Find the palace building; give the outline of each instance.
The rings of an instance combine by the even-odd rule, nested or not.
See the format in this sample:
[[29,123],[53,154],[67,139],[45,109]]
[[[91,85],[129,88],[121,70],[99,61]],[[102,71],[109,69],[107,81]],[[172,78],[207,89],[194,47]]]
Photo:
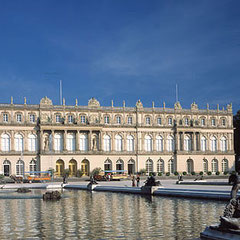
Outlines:
[[31,105],[26,103],[26,97],[23,104],[14,104],[12,98],[10,104],[0,104],[0,171],[6,176],[12,175],[22,176],[25,172],[34,171],[45,171],[54,168],[56,176],[62,176],[64,169],[69,169],[70,176],[75,176],[79,168],[86,176],[95,168],[99,167],[104,170],[126,170],[130,175],[145,169],[148,173],[153,172],[171,173],[178,172],[196,173],[203,172],[221,173],[235,170],[235,158],[233,146],[233,123],[232,104],[227,105],[226,109],[209,109],[208,104],[206,109],[199,109],[196,103],[192,104],[190,109],[183,109],[178,101],[173,108],[166,108],[164,102],[163,107],[155,107],[145,108],[139,99],[135,107],[126,107],[124,101],[122,107],[116,107],[112,105],[108,107],[101,106],[95,98],[90,99],[87,106],[78,106],[77,99],[75,106],[67,106],[63,100],[63,105],[53,105],[49,98],[43,97],[38,105]]

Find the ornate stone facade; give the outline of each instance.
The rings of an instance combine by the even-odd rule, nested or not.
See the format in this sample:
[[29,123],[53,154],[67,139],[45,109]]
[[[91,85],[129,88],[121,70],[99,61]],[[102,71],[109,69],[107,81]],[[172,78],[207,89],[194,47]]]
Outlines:
[[75,106],[61,105],[53,105],[49,98],[45,97],[40,101],[40,105],[28,105],[25,100],[24,104],[13,104],[13,98],[10,104],[0,104],[0,170],[6,175],[16,174],[21,175],[25,172],[37,170],[45,171],[53,167],[57,175],[61,175],[64,169],[70,169],[70,175],[74,176],[79,169],[88,174],[93,169],[97,167],[107,170],[125,170],[129,173],[135,173],[144,168],[149,172],[180,172],[206,172],[210,171],[214,173],[234,170],[233,129],[232,105],[228,105],[226,110],[210,110],[207,105],[207,109],[199,109],[196,103],[192,104],[190,109],[183,109],[178,101],[173,108],[165,108],[165,102],[162,108],[155,107],[153,102],[152,108],[144,108],[142,102],[138,100],[135,107],[126,107],[124,102],[122,107],[114,107],[112,101],[112,106],[104,107],[94,98],[89,99],[88,106],[78,106],[77,100]]

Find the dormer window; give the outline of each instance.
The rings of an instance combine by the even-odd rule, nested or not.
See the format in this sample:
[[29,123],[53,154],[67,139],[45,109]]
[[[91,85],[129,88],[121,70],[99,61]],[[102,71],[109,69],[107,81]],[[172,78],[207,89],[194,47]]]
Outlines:
[[150,117],[146,117],[146,125],[150,125],[151,121]]
[[8,122],[8,115],[9,114],[5,113],[3,115],[3,122]]
[[61,115],[57,114],[56,117],[56,123],[60,123],[61,121]]
[[117,124],[121,124],[121,117],[119,116],[117,116],[116,119]]
[[226,119],[222,119],[222,126],[226,126]]
[[109,116],[105,116],[104,118],[104,122],[105,124],[109,124],[110,122]]
[[17,114],[16,119],[18,123],[21,123],[22,121],[22,115],[21,114]]
[[34,114],[30,114],[29,116],[29,120],[31,123],[35,123],[35,115]]
[[131,125],[133,121],[131,116],[129,116],[128,119],[128,124]]
[[211,120],[211,124],[212,126],[216,126],[216,122],[215,118],[212,118]]
[[80,117],[80,122],[82,123],[86,123],[86,116],[82,115]]
[[73,117],[74,116],[70,115],[68,117],[68,123],[73,123]]

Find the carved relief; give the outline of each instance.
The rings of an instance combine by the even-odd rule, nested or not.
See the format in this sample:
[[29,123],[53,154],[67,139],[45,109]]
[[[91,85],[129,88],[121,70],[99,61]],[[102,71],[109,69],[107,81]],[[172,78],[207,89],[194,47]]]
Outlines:
[[99,101],[97,101],[93,96],[88,102],[88,107],[100,107],[100,105]]
[[41,99],[40,104],[40,106],[46,106],[53,105],[52,102],[51,98],[50,100],[46,95],[45,97]]

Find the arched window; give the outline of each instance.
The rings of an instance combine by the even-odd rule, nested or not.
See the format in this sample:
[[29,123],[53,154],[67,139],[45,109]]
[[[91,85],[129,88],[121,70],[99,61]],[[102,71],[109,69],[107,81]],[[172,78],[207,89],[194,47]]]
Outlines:
[[68,146],[66,146],[68,151],[73,152],[76,150],[76,138],[74,133],[68,133],[67,136],[67,140],[66,145]]
[[4,176],[10,176],[11,172],[11,162],[8,160],[6,160],[3,162]]
[[37,136],[33,134],[29,134],[28,137],[28,150],[33,152],[37,151]]
[[163,140],[162,136],[158,135],[156,138],[156,147],[157,151],[162,152],[163,150]]
[[146,135],[145,138],[145,151],[151,152],[152,150],[152,137],[150,135]]
[[116,135],[115,138],[115,150],[118,151],[122,151],[122,137],[120,135]]
[[152,172],[153,172],[153,161],[150,159],[149,158],[146,162],[146,171],[148,174]]
[[122,159],[118,159],[116,163],[116,170],[124,170],[124,163]]
[[104,151],[111,151],[111,137],[109,135],[105,135],[103,139]]
[[134,150],[134,137],[132,135],[128,135],[127,138],[127,151],[133,152]]
[[157,162],[157,172],[159,172],[164,173],[164,160],[163,159],[159,159]]
[[[30,166],[30,172],[34,172],[37,171],[37,167],[36,160],[32,159],[34,160],[31,160],[30,164],[29,168]],[[34,176],[36,174],[34,173],[30,173],[31,176]]]
[[55,151],[62,152],[63,150],[63,137],[61,133],[55,133],[54,137],[54,141]]
[[110,159],[106,159],[104,163],[104,169],[105,171],[112,170],[112,161]]
[[202,136],[201,139],[201,151],[205,152],[206,151],[207,141],[206,137],[204,136]]
[[185,135],[184,138],[184,147],[185,151],[191,151],[192,147],[191,138],[189,135]]
[[217,138],[214,136],[213,135],[210,139],[210,147],[211,151],[215,152],[216,150],[217,152]]
[[220,148],[222,152],[226,152],[227,150],[227,141],[226,137],[222,136],[224,137],[221,137],[220,142]]
[[174,166],[173,159],[170,159],[168,162],[168,172],[171,174],[175,173],[174,172]]
[[193,160],[192,159],[188,159],[187,162],[187,172],[190,173],[194,172],[194,167]]
[[18,151],[22,152],[23,150],[23,136],[20,134],[15,134],[14,142],[15,140],[14,144],[15,142],[15,150]]
[[175,144],[173,136],[169,135],[167,138],[167,151],[171,152],[174,151],[175,147]]
[[16,164],[16,175],[19,176],[23,176],[24,170],[24,162],[22,160],[18,160]]
[[222,162],[222,171],[223,173],[228,171],[229,170],[228,161],[227,159],[223,159]]
[[212,168],[212,172],[216,173],[218,170],[218,163],[217,159],[213,159],[211,163]]
[[2,146],[1,145],[2,151],[7,152],[11,151],[10,150],[10,136],[7,134],[2,134],[1,138],[1,142]]
[[80,134],[79,139],[79,147],[80,151],[87,151],[88,149],[88,138],[87,134],[82,134],[84,133]]
[[203,159],[203,172],[206,173],[208,172],[208,163],[207,159]]

